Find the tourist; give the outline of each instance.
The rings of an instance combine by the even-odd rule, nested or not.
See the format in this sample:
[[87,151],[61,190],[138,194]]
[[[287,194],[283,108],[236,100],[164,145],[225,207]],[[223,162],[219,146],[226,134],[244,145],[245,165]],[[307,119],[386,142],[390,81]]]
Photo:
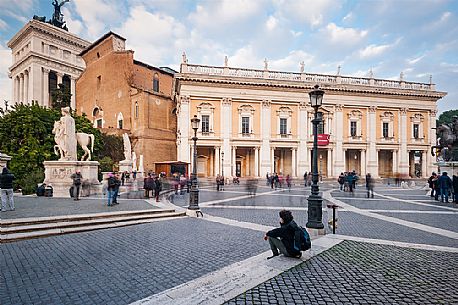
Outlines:
[[307,177],[308,175],[307,170],[304,174],[303,179],[304,177],[304,185],[306,188],[307,184]]
[[217,191],[220,191],[221,180],[221,176],[218,174],[216,178]]
[[307,186],[311,186],[312,184],[312,179],[313,175],[312,177],[312,172],[309,172],[307,176]]
[[121,177],[121,185],[124,186],[126,175],[125,176],[125,172],[126,171],[122,172]]
[[272,258],[279,255],[280,253],[288,257],[292,257],[301,258],[301,251],[296,250],[294,247],[294,243],[295,233],[299,226],[294,222],[293,217],[291,211],[285,210],[279,211],[280,221],[280,228],[276,228],[267,232],[264,237],[264,240],[268,240],[272,251],[273,255],[267,258],[268,259]]
[[370,173],[369,172],[366,176],[366,182],[367,198],[374,198],[374,179],[372,178]]
[[11,211],[15,210],[14,204],[13,193],[13,181],[16,177],[5,167],[4,167],[0,176],[0,178],[1,210],[2,212],[6,212],[7,208],[6,203],[7,203],[7,201]]
[[109,173],[108,176],[108,182],[107,180],[108,186],[107,190],[108,192],[108,206],[112,206],[113,196],[115,191],[116,185],[116,181],[114,175],[111,173]]
[[439,183],[441,194],[441,202],[444,202],[444,198],[446,203],[448,203],[449,193],[449,191],[452,187],[452,181],[448,175],[447,172],[443,172],[439,179]]
[[162,189],[162,183],[157,175],[154,180],[154,187],[156,202],[159,202],[159,198],[160,192]]
[[453,187],[453,201],[454,203],[458,203],[458,177],[457,175],[453,175],[452,183]]
[[288,191],[292,190],[291,189],[291,178],[289,174],[286,176],[286,180]]
[[345,180],[345,176],[343,172],[339,175],[338,179],[339,187],[340,187],[340,191],[343,191],[344,187]]
[[83,177],[79,169],[77,169],[76,172],[71,175],[72,183],[72,194],[75,201],[79,200],[79,196],[82,182]]
[[431,192],[430,196],[432,197],[436,196],[434,194],[435,190],[434,186],[435,186],[434,182],[437,178],[437,176],[435,172],[432,172],[432,174],[429,178],[428,181],[428,185],[431,190]]
[[119,204],[117,201],[117,199],[121,182],[119,178],[119,174],[117,172],[114,176],[115,184],[114,193],[113,191],[112,205]]

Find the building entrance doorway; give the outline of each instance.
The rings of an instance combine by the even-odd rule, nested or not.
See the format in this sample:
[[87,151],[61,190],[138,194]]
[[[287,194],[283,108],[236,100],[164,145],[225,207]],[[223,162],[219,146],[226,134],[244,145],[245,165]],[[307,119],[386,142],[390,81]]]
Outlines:
[[350,149],[346,151],[346,158],[345,162],[346,166],[346,171],[348,172],[352,172],[353,170],[359,175],[361,175],[361,151],[359,150],[352,150]]
[[422,172],[422,162],[423,164],[422,155],[422,151],[410,151],[409,154],[409,173],[410,177],[414,178],[418,178],[422,177],[423,173]]
[[242,165],[241,161],[236,161],[236,175],[237,177],[241,177],[241,173]]
[[380,178],[388,178],[393,176],[393,152],[390,150],[380,150],[378,154],[379,174]]

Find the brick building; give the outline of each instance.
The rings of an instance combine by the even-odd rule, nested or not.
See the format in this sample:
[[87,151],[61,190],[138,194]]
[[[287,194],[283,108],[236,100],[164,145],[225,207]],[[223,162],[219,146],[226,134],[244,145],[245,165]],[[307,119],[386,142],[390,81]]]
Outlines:
[[154,170],[154,162],[176,160],[176,122],[175,105],[172,99],[172,90],[174,71],[168,68],[159,68],[134,60],[134,51],[125,49],[125,39],[112,32],[108,32],[80,53],[86,64],[86,68],[76,83],[76,109],[79,114],[85,113],[97,128],[102,128],[104,132],[120,134],[128,132],[132,143],[132,148],[138,156],[143,154],[145,171]]

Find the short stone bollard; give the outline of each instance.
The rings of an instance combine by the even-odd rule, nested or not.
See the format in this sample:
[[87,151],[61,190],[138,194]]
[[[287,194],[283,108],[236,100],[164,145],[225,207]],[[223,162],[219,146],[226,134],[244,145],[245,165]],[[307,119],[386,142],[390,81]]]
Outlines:
[[327,207],[328,208],[327,213],[328,226],[331,230],[332,228],[332,232],[334,235],[337,227],[338,216],[337,218],[337,210],[339,207],[338,205],[334,204],[328,204]]

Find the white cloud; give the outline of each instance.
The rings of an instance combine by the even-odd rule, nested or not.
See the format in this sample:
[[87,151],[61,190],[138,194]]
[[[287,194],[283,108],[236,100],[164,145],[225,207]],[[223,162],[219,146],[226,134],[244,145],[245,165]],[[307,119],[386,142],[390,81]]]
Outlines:
[[376,56],[380,55],[390,48],[392,46],[390,45],[377,45],[373,44],[368,46],[359,52],[361,58],[375,57]]
[[77,14],[80,16],[85,27],[85,36],[89,39],[94,40],[98,38],[107,31],[107,26],[113,26],[117,20],[122,20],[122,8],[119,2],[106,0],[100,0],[96,1],[90,0],[75,0],[71,2],[75,5]]
[[294,37],[296,38],[302,35],[304,33],[300,31],[296,31],[292,30],[290,31],[293,36]]
[[411,65],[413,65],[417,63],[423,59],[426,55],[422,55],[411,59],[407,59],[407,63]]
[[3,107],[4,100],[8,100],[11,101],[12,87],[12,82],[8,75],[9,68],[11,65],[11,50],[7,49],[0,45],[0,107]]
[[360,30],[353,28],[346,28],[337,26],[335,23],[329,23],[325,28],[321,30],[321,31],[330,42],[334,44],[352,45],[358,43],[367,36],[368,32],[367,30]]
[[343,22],[347,22],[348,23],[353,21],[354,17],[353,12],[349,12],[346,16],[344,16],[342,20]]
[[69,32],[77,35],[81,35],[83,32],[84,26],[81,21],[75,18],[71,12],[68,8],[64,8],[63,7],[62,12],[65,17],[64,19],[66,22],[67,27],[69,31]]
[[273,16],[269,16],[268,20],[267,20],[265,25],[268,30],[272,30],[275,29],[278,23],[278,20]]
[[0,30],[6,30],[8,26],[6,22],[1,19],[0,20]]
[[304,22],[308,24],[313,27],[321,25],[325,20],[325,15],[330,14],[334,9],[339,9],[341,5],[341,1],[327,0],[315,0],[311,1],[305,0],[296,0],[292,1],[288,0],[274,0],[274,4],[277,8],[284,18],[291,19],[296,22],[302,23]]
[[314,58],[313,56],[303,51],[299,50],[292,50],[286,57],[275,60],[272,60],[269,64],[269,69],[272,70],[284,71],[299,72],[300,70],[300,62],[304,62],[305,66],[305,70],[309,70]]
[[229,56],[229,65],[232,67],[238,67],[258,69],[263,69],[263,61],[264,59],[257,56],[254,51],[252,45],[248,45],[239,49],[235,52],[233,56]]

